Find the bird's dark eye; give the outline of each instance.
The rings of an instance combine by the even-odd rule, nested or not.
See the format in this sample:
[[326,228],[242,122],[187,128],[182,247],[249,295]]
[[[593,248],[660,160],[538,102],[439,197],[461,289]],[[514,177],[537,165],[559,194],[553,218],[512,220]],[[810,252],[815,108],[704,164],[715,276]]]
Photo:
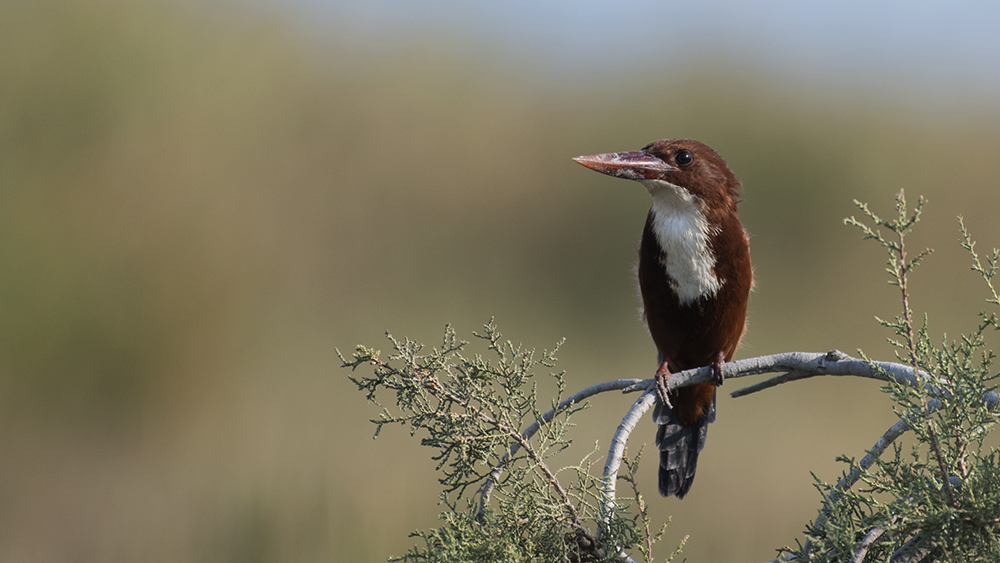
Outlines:
[[677,165],[681,166],[685,166],[689,164],[693,161],[693,155],[689,151],[685,150],[681,150],[675,155],[674,159]]

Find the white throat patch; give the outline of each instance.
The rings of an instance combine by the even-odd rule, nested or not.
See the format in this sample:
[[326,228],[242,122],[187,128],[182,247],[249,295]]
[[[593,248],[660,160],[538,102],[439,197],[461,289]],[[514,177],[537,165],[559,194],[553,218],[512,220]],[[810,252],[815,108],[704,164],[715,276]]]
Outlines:
[[714,274],[715,257],[709,246],[710,226],[701,212],[702,201],[683,188],[662,180],[643,180],[639,182],[646,187],[652,198],[653,216],[652,229],[664,253],[660,259],[682,304],[689,304],[705,296],[715,295],[723,284]]

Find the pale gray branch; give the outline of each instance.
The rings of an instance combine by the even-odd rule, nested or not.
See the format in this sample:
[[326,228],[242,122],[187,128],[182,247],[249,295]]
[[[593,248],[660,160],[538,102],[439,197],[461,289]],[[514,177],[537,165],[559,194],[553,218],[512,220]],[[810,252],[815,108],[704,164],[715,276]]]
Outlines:
[[871,545],[878,541],[885,532],[883,528],[879,527],[875,527],[865,536],[855,551],[852,563],[862,563]]
[[[604,522],[608,522],[614,512],[616,493],[617,473],[620,467],[627,441],[629,436],[643,416],[656,403],[656,396],[655,383],[651,383],[647,389],[633,404],[619,425],[612,439],[603,475],[602,484],[604,493],[600,509],[600,513]],[[621,554],[628,561],[633,561],[622,550]]]
[[[723,375],[727,380],[770,373],[780,373],[780,375],[759,383],[736,390],[730,395],[737,397],[748,395],[786,382],[824,375],[861,377],[886,381],[891,378],[900,383],[914,384],[918,382],[927,384],[943,382],[930,376],[925,371],[917,370],[915,375],[912,366],[891,362],[874,362],[852,357],[838,350],[832,350],[824,353],[790,352],[737,360],[723,365]],[[670,377],[671,389],[714,380],[710,366],[674,373]],[[631,391],[644,390],[653,383],[653,379],[637,380]],[[940,393],[940,388],[932,387],[932,393]]]
[[605,521],[609,520],[614,510],[616,493],[617,473],[621,465],[623,455],[628,438],[642,417],[656,403],[656,396],[655,385],[651,384],[649,388],[635,401],[619,425],[612,438],[610,447],[603,475],[603,483],[605,498],[601,507],[601,514]]
[[917,547],[921,540],[921,534],[918,532],[893,553],[890,558],[890,563],[914,563],[920,561],[930,553],[931,549],[928,545]]
[[[856,466],[843,478],[839,481],[837,485],[828,497],[830,501],[835,501],[839,498],[839,494],[853,486],[860,477],[861,473],[869,469],[874,462],[889,445],[896,439],[905,432],[908,422],[904,419],[900,419],[885,432]],[[821,520],[817,519],[817,523],[813,526],[818,526]]]
[[[900,419],[887,430],[876,442],[857,466],[853,467],[850,472],[841,479],[827,497],[825,504],[836,502],[842,492],[850,488],[859,479],[862,472],[867,470],[888,446],[897,438],[905,432],[907,425],[907,420]],[[822,509],[813,524],[813,528],[820,528],[825,522],[825,513]],[[811,546],[811,541],[807,541],[805,545],[805,551],[808,552]]]
[[[821,375],[852,376],[883,380],[891,378],[899,383],[916,384],[918,377],[922,383],[940,382],[932,378],[925,372],[917,370],[915,377],[912,366],[891,362],[873,362],[851,357],[837,350],[832,350],[824,354],[794,352],[736,361],[730,364],[739,375],[734,374],[733,377],[763,373],[786,372],[767,380],[735,391],[730,396],[739,397],[751,394],[783,383]],[[746,369],[741,365],[747,363]]]
[[[630,392],[652,380],[632,379],[618,379],[594,385],[584,389],[565,399],[554,408],[543,414],[540,420],[534,422],[521,433],[524,441],[528,440],[540,429],[541,425],[552,420],[556,413],[573,404],[577,404],[594,395],[604,392],[618,390],[625,392]],[[480,496],[480,505],[477,517],[481,519],[487,503],[504,466],[520,449],[520,444],[515,442],[511,444],[510,449],[477,492]],[[648,385],[640,388],[645,389]]]

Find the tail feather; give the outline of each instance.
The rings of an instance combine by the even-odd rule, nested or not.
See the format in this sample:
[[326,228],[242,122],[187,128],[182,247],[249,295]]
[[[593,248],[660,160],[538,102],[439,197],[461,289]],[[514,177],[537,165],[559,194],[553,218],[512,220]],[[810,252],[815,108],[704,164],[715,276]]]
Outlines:
[[687,494],[694,480],[698,457],[706,442],[708,424],[715,421],[715,401],[713,400],[706,413],[692,425],[685,427],[681,426],[674,412],[660,401],[656,404],[653,414],[653,421],[659,426],[654,444],[660,449],[659,490],[661,495],[682,498]]

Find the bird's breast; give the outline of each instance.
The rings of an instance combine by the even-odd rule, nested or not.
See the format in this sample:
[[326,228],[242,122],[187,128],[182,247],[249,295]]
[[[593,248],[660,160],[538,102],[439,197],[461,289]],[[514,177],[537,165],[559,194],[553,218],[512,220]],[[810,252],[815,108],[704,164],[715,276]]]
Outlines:
[[660,249],[657,260],[665,270],[671,287],[682,305],[690,304],[704,297],[716,295],[724,282],[716,274],[716,257],[709,240],[714,231],[702,211],[702,202],[683,188],[661,180],[643,182],[654,200],[647,223]]

